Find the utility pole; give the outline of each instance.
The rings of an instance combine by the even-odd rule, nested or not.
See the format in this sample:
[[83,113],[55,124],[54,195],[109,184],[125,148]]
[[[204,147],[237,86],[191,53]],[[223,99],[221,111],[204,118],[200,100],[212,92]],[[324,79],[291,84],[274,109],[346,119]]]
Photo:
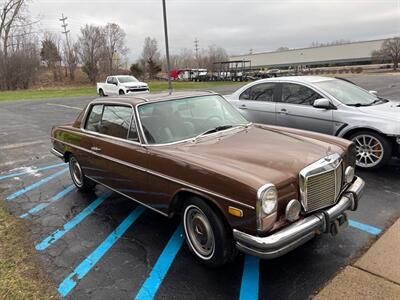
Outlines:
[[[65,17],[62,13],[62,17],[63,18],[59,19],[62,23],[61,27],[64,29],[62,32],[66,37],[67,51],[68,49],[67,58],[67,64],[69,64],[69,63],[71,52],[69,41],[68,34],[71,31],[66,29],[68,25],[65,21],[69,18]],[[66,76],[67,74],[67,66],[66,68]]]
[[199,41],[196,37],[194,41],[194,45],[195,55],[198,68],[199,66],[199,57],[198,53],[199,49]]
[[164,27],[165,41],[166,52],[167,66],[168,85],[169,92],[171,95],[172,91],[172,86],[170,72],[170,61],[169,52],[168,33],[167,24],[166,5],[165,0],[162,0],[163,10]]

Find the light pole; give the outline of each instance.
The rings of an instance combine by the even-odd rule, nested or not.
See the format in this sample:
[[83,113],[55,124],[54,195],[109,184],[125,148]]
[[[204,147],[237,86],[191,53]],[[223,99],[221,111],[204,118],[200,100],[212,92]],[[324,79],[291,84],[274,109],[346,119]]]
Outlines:
[[165,0],[162,0],[163,10],[164,27],[165,39],[166,55],[167,63],[167,67],[168,85],[169,92],[171,95],[172,91],[172,86],[170,74],[170,65],[169,48],[168,37],[167,22],[166,9],[166,5]]

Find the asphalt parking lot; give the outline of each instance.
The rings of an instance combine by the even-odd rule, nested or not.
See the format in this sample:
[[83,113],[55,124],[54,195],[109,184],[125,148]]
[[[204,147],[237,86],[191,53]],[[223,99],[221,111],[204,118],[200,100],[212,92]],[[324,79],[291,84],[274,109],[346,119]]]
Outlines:
[[[357,172],[367,182],[366,190],[358,211],[350,214],[350,226],[335,238],[325,235],[317,238],[283,257],[269,261],[261,261],[254,257],[241,255],[234,263],[219,269],[208,269],[195,261],[183,242],[178,220],[169,220],[101,187],[97,187],[94,194],[82,194],[73,187],[66,166],[50,154],[49,132],[53,125],[72,122],[80,110],[92,98],[36,100],[0,103],[0,195],[7,204],[8,209],[17,216],[24,218],[29,226],[29,234],[37,250],[41,263],[58,289],[61,296],[71,299],[152,299],[220,299],[306,299],[313,295],[343,267],[359,256],[388,227],[400,216],[400,161],[394,159],[387,167],[375,172]],[[400,75],[357,75],[350,78],[368,90],[376,90],[384,97],[400,100]]]

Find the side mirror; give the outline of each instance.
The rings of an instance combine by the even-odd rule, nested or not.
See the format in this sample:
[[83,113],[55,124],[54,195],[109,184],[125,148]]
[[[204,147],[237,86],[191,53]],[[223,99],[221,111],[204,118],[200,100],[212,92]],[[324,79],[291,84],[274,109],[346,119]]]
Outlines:
[[378,92],[374,90],[369,90],[369,93],[373,95],[377,95]]
[[331,103],[328,99],[322,98],[314,101],[313,105],[315,108],[328,109],[332,109],[333,107]]

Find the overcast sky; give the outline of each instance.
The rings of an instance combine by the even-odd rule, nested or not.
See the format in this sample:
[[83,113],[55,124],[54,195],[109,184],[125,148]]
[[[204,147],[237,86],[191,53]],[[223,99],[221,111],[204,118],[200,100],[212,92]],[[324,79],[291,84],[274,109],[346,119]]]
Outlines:
[[[400,35],[400,0],[322,0],[318,1],[304,0],[300,1],[268,0],[166,0],[168,17],[170,48],[170,53],[179,53],[181,48],[194,48],[194,39],[198,37],[200,49],[213,44],[225,48],[229,54],[249,53],[249,48],[256,52],[275,50],[282,45],[292,48],[307,47],[314,41],[327,42],[338,40],[346,40],[357,41],[383,38]],[[129,56],[132,61],[140,56],[141,50],[145,36],[155,37],[158,41],[160,48],[164,49],[162,6],[161,0],[52,0],[34,0],[29,4],[31,13],[42,18],[41,28],[53,32],[61,32],[59,19],[62,13],[68,17],[68,22],[73,38],[77,35],[81,26],[85,24],[105,25],[108,21],[117,23],[127,32],[127,45],[130,49]]]

